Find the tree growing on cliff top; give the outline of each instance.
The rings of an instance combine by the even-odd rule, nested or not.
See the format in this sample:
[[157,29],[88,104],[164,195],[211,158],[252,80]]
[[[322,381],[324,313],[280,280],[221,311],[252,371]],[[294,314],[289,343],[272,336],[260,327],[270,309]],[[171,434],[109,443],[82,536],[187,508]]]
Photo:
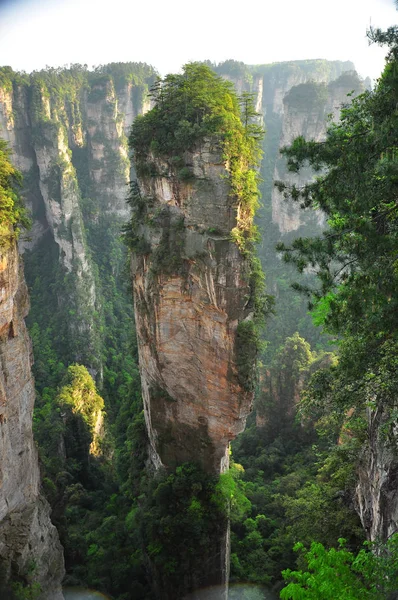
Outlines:
[[253,241],[257,235],[253,220],[254,214],[259,205],[258,172],[257,167],[261,158],[261,144],[262,130],[251,122],[255,112],[249,109],[249,98],[243,99],[243,110],[247,118],[242,113],[240,101],[231,82],[226,81],[217,75],[206,65],[198,63],[191,63],[184,66],[182,74],[169,74],[155,85],[152,94],[156,103],[152,110],[136,119],[132,127],[129,144],[134,154],[134,160],[139,176],[150,176],[156,173],[159,167],[154,159],[159,158],[167,161],[179,179],[194,178],[183,154],[208,138],[218,143],[222,151],[225,166],[230,175],[231,195],[235,197],[239,206],[238,224],[233,233],[234,239],[243,251],[248,240]]
[[[213,151],[220,151],[226,172],[222,176],[229,177],[231,206],[236,212],[236,225],[230,230],[230,236],[248,260],[249,268],[248,277],[251,291],[254,319],[239,322],[237,334],[237,359],[240,383],[247,389],[252,390],[254,378],[253,365],[261,344],[258,327],[271,307],[271,298],[265,294],[264,277],[259,260],[255,255],[255,243],[258,239],[258,233],[253,221],[256,210],[259,206],[259,176],[257,167],[261,157],[261,139],[263,131],[255,120],[257,114],[252,105],[253,99],[251,95],[246,95],[239,99],[231,82],[223,80],[206,65],[198,63],[184,65],[183,74],[169,75],[158,81],[151,92],[156,104],[147,114],[138,117],[133,124],[129,141],[138,175],[147,178],[154,176],[195,181],[191,157],[187,153],[210,139]],[[137,215],[141,220],[150,199],[144,199],[134,181],[131,189],[130,204],[133,210],[132,218],[125,230],[127,242],[134,251],[144,253],[150,250],[137,225]]]
[[239,102],[231,83],[218,76],[206,65],[195,63],[184,65],[183,74],[169,74],[152,88],[152,95],[156,103],[153,109],[144,115],[137,118],[133,126],[129,144],[134,148],[136,162],[142,158],[145,160],[150,152],[158,156],[175,156],[191,148],[206,136],[225,133],[240,123]]

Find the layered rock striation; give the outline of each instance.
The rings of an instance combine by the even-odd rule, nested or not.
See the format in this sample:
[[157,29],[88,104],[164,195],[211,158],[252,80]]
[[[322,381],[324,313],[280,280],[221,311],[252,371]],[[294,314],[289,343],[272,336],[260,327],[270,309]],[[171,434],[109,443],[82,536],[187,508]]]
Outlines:
[[32,361],[31,344],[24,322],[29,306],[27,291],[15,241],[0,246],[0,436],[0,591],[3,585],[3,594],[7,594],[6,587],[9,580],[20,581],[27,585],[34,582],[40,586],[39,600],[62,600],[61,583],[64,573],[63,554],[56,529],[51,523],[49,505],[41,495],[39,487],[40,478],[37,452],[32,435],[32,417],[35,394],[31,368]]
[[235,200],[231,195],[230,183],[220,148],[213,140],[208,139],[185,156],[185,164],[189,164],[193,179],[188,182],[179,181],[171,164],[157,160],[156,165],[161,176],[139,177],[140,194],[145,205],[145,216],[138,227],[143,250],[133,255],[132,265],[136,322],[145,413],[151,448],[152,461],[157,468],[163,465],[170,468],[187,461],[199,462],[206,471],[220,473],[228,467],[228,444],[242,430],[251,407],[253,392],[245,388],[240,378],[236,355],[237,329],[240,322],[251,317],[249,270],[248,262],[230,237],[231,230],[237,225],[237,210]]

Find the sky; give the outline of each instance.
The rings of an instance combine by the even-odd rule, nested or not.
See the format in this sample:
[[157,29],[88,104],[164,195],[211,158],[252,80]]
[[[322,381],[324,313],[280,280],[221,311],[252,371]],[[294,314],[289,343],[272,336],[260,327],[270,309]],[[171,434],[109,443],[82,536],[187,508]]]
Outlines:
[[145,62],[154,66],[161,75],[179,71],[182,65],[190,61],[208,59],[217,63],[231,58],[250,64],[263,64],[272,62],[318,58],[353,61],[360,75],[377,79],[383,69],[385,49],[367,45],[366,31],[370,25],[383,28],[398,23],[398,13],[392,0],[144,0],[0,0],[0,65],[9,65],[15,70],[24,70],[28,72],[50,66],[62,66],[72,63],[79,63],[91,66],[119,61]]

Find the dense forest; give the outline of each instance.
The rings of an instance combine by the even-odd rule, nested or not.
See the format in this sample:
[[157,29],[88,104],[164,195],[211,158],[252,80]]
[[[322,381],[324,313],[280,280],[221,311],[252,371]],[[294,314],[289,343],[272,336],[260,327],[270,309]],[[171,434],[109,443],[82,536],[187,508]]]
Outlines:
[[[31,245],[28,213],[20,199],[28,199],[32,221],[45,222],[37,197],[44,192],[35,166],[22,177],[12,165],[13,156],[6,143],[0,140],[0,234],[11,230],[22,242],[31,309],[27,321],[33,344],[36,396],[34,431],[39,450],[43,489],[65,552],[66,584],[92,587],[117,600],[151,600],[159,597],[152,577],[162,578],[181,596],[186,569],[199,570],[213,537],[231,522],[230,585],[233,599],[235,583],[253,584],[238,596],[247,600],[262,600],[271,592],[286,600],[392,598],[398,588],[397,477],[397,286],[397,171],[398,29],[369,31],[370,41],[388,47],[386,67],[374,90],[369,90],[351,69],[340,72],[318,61],[314,71],[321,79],[292,87],[283,102],[297,115],[307,110],[326,121],[329,99],[338,89],[353,90],[335,121],[329,120],[324,139],[297,138],[278,153],[283,118],[275,109],[262,118],[256,109],[256,77],[268,77],[273,67],[250,67],[232,60],[217,66],[208,61],[186,65],[182,74],[160,79],[149,65],[114,63],[91,72],[77,64],[68,70],[48,70],[27,75],[0,68],[0,87],[24,98],[34,115],[30,144],[37,155],[71,143],[62,160],[55,160],[45,179],[53,201],[63,207],[71,199],[73,218],[54,227],[65,245],[55,243],[49,228]],[[175,184],[193,185],[194,169],[185,154],[211,136],[216,136],[241,211],[236,228],[227,234],[247,260],[250,318],[238,323],[238,382],[256,397],[245,430],[231,444],[229,470],[216,477],[194,461],[153,472],[143,405],[131,286],[130,258],[151,255],[142,222],[155,234],[166,219],[141,192],[135,177],[154,178],[169,160]],[[154,253],[152,276],[185,274],[189,260],[181,256],[183,225],[170,225]],[[273,188],[302,216],[301,227],[282,234],[270,217]],[[127,212],[111,213],[108,195],[98,196],[98,180],[112,182],[131,180]],[[32,573],[15,581],[10,594],[21,600],[41,596]],[[117,114],[127,89],[135,110],[132,127]],[[105,123],[110,114],[115,120],[117,133],[104,137],[93,121],[95,113]],[[281,68],[281,79],[298,69],[308,68],[304,61]],[[204,234],[220,240],[225,233],[213,227]],[[67,262],[67,243],[80,250]],[[98,162],[104,156],[105,174]],[[274,181],[275,165],[281,180]]]

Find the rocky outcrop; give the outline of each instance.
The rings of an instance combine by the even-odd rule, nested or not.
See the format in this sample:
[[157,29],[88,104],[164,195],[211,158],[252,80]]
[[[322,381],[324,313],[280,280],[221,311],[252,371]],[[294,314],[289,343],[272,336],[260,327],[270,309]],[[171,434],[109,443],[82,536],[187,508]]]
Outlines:
[[350,61],[307,60],[309,61],[293,61],[261,66],[258,67],[259,71],[263,71],[263,80],[264,94],[263,105],[268,113],[278,114],[283,116],[285,113],[285,96],[293,87],[310,82],[317,83],[328,83],[337,79],[345,72],[355,70],[354,64]]
[[382,431],[389,427],[388,422],[391,421],[390,407],[381,405],[374,410],[367,408],[368,436],[365,448],[361,457],[358,472],[358,482],[356,490],[356,507],[368,539],[372,541],[385,541],[392,535],[398,531],[398,472],[397,435],[396,426],[393,427],[393,436],[388,436]]
[[[340,114],[341,106],[348,103],[347,95],[353,91],[357,94],[364,91],[364,85],[358,78],[355,72],[347,72],[328,84],[324,83],[306,82],[292,87],[284,97],[283,102],[284,106],[280,147],[289,146],[295,138],[302,136],[308,140],[321,141],[325,138],[328,119],[329,114],[337,121]],[[305,226],[314,232],[318,231],[326,225],[322,212],[303,211],[298,204],[284,198],[283,194],[275,186],[272,191],[272,222],[278,226],[281,235],[296,231]],[[281,157],[276,161],[274,173],[274,181],[280,181],[301,187],[313,178],[314,174],[309,168],[302,168],[298,174],[287,171],[285,158]]]
[[217,72],[225,78],[233,82],[239,95],[246,92],[252,93],[256,110],[261,116],[266,132],[263,144],[264,157],[261,167],[263,183],[262,195],[265,207],[272,206],[272,222],[264,218],[260,223],[265,237],[269,237],[270,224],[276,226],[282,236],[297,231],[303,226],[313,231],[318,231],[324,226],[324,219],[320,213],[304,212],[295,204],[285,200],[273,183],[276,179],[292,183],[304,184],[313,177],[313,172],[308,169],[302,169],[297,177],[287,171],[285,159],[280,157],[279,149],[289,144],[299,135],[318,141],[323,139],[326,133],[327,118],[331,113],[335,120],[339,118],[341,105],[347,102],[347,94],[354,90],[358,94],[364,90],[368,83],[359,81],[353,62],[347,61],[307,60],[259,65],[251,67],[235,61],[227,61],[216,67]]
[[260,380],[260,389],[257,395],[255,407],[256,413],[256,427],[267,427],[263,434],[268,438],[276,437],[284,429],[292,426],[297,416],[297,406],[302,392],[312,375],[319,370],[331,368],[336,359],[332,353],[320,353],[317,357],[316,353],[311,352],[310,345],[297,332],[287,339],[275,356],[272,365],[261,373]]
[[237,224],[237,212],[230,194],[229,178],[221,157],[220,149],[208,139],[204,144],[185,156],[185,164],[191,165],[193,179],[188,182],[178,181],[171,164],[156,162],[160,175],[149,178],[139,177],[140,189],[146,203],[146,215],[139,226],[144,251],[133,255],[133,277],[136,321],[142,385],[146,420],[150,440],[152,461],[157,468],[163,465],[170,468],[187,461],[198,462],[208,472],[219,473],[228,467],[228,444],[244,427],[246,417],[251,407],[253,392],[244,388],[240,381],[236,358],[237,327],[242,320],[250,318],[250,290],[248,280],[248,262],[242,255],[237,245],[230,240],[230,232]]
[[129,161],[127,155],[127,139],[124,133],[127,123],[131,124],[134,114],[132,103],[127,90],[122,94],[122,103],[127,113],[125,120],[119,110],[119,102],[111,80],[94,84],[88,96],[85,107],[87,118],[87,138],[89,158],[88,163],[92,195],[99,200],[102,210],[121,215],[123,217],[127,217],[126,194],[126,185],[129,179]]
[[28,584],[33,581],[40,585],[42,600],[62,600],[61,583],[64,573],[62,550],[55,527],[51,524],[48,504],[40,494],[38,458],[32,432],[32,416],[35,393],[31,369],[32,359],[30,342],[24,321],[29,306],[27,292],[15,242],[0,247],[0,462],[0,585],[5,585],[11,577]]

